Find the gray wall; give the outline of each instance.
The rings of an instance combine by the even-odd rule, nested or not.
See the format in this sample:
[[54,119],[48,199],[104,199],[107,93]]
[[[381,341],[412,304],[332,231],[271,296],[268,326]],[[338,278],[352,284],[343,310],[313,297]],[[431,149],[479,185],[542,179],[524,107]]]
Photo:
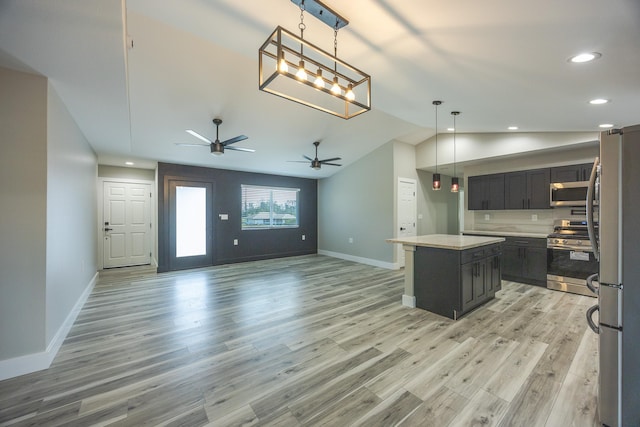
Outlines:
[[418,235],[435,234],[458,234],[459,230],[458,223],[458,214],[459,208],[458,201],[460,193],[450,193],[450,187],[451,177],[441,173],[442,185],[441,190],[435,192],[432,188],[432,173],[418,170],[419,183],[418,212],[423,218],[418,220]]
[[[64,323],[96,274],[96,253],[97,237],[95,232],[96,210],[95,187],[97,168],[96,156],[46,78],[0,68],[0,183],[0,196],[2,200],[2,220],[0,224],[0,354],[0,367],[7,360],[28,356],[25,360],[26,367],[44,368],[39,363],[48,358],[40,356],[46,354],[55,338],[61,341]],[[37,359],[36,366],[31,366],[32,356]]]
[[[393,143],[387,143],[351,165],[328,178],[318,181],[318,251],[327,251],[389,263],[394,261],[393,245],[386,243],[385,239],[393,237],[394,227],[394,196]],[[349,237],[353,238],[353,243],[349,243]]]
[[[417,214],[423,216],[417,220],[417,234],[458,234],[458,196],[447,189],[451,178],[443,175],[444,189],[436,192],[431,190],[431,173],[415,170],[415,146],[397,141],[392,141],[375,150],[370,154],[330,177],[319,181],[318,194],[319,251],[326,251],[344,255],[378,261],[383,265],[389,265],[398,261],[398,252],[394,245],[387,243],[386,239],[397,236],[397,189],[398,177],[416,179],[417,188],[416,201]],[[353,243],[349,243],[350,236],[354,239]]]
[[0,227],[0,360],[11,358],[44,350],[46,345],[45,336],[46,217],[47,165],[46,135],[47,131],[47,82],[45,78],[0,68],[0,164],[0,198],[2,202],[2,217]]
[[97,173],[96,156],[54,89],[49,85],[47,104],[48,108],[47,123],[47,155],[46,272],[46,342],[50,343],[77,302],[97,271],[97,237],[94,231],[97,217],[97,206],[95,186]]

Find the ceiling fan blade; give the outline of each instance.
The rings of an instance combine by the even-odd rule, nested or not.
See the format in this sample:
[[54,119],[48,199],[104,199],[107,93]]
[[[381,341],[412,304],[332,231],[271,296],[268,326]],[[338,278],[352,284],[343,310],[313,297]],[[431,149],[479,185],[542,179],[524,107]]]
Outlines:
[[203,146],[207,147],[211,145],[210,144],[196,143],[175,143],[175,145],[182,146]]
[[231,150],[247,152],[255,152],[255,150],[253,149],[243,148],[239,147],[235,147],[225,146],[225,150]]
[[339,157],[334,157],[336,158],[332,158],[321,160],[319,161],[322,163],[329,162],[337,160],[341,160],[341,158]]
[[214,142],[210,140],[196,132],[190,129],[188,130],[186,130],[186,132],[199,139],[210,144],[211,144]]
[[313,159],[305,155],[303,155],[303,158],[307,159],[309,161],[313,161]]
[[234,143],[244,140],[248,139],[248,137],[244,135],[239,135],[239,136],[229,139],[225,141],[221,142],[225,147]]
[[322,162],[322,165],[340,166],[343,166],[340,164],[330,163]]
[[289,160],[286,162],[290,162],[303,163],[307,164],[310,162],[306,161],[295,161]]

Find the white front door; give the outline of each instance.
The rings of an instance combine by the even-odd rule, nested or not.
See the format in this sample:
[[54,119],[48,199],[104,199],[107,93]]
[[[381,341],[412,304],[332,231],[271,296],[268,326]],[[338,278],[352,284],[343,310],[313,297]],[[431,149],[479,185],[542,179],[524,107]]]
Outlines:
[[[396,232],[398,238],[416,235],[416,180],[405,178],[398,178],[398,223]],[[400,268],[405,266],[405,252],[402,248],[402,245],[397,245],[397,257]]]
[[150,226],[151,188],[150,184],[142,184],[105,181],[104,186],[103,219],[103,267],[107,268],[150,264],[151,260],[150,247]]

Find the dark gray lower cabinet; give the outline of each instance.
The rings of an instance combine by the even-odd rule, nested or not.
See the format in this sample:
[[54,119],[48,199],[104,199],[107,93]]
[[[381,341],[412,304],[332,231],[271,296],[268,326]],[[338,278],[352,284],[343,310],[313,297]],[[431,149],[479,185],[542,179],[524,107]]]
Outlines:
[[414,256],[414,289],[417,307],[451,318],[456,319],[491,299],[495,296],[495,292],[501,288],[501,244],[494,244],[461,251],[417,246]]
[[503,247],[503,256],[502,279],[546,287],[547,259],[546,239],[538,238],[515,238],[507,237]]

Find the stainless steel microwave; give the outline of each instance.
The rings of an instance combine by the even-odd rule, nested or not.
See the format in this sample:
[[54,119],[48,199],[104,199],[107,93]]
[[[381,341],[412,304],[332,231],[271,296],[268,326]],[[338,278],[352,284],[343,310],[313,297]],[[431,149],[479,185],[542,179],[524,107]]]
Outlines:
[[[580,181],[576,182],[550,183],[550,204],[552,207],[581,206],[586,206],[586,198],[589,181]],[[597,204],[597,199],[594,203]]]

